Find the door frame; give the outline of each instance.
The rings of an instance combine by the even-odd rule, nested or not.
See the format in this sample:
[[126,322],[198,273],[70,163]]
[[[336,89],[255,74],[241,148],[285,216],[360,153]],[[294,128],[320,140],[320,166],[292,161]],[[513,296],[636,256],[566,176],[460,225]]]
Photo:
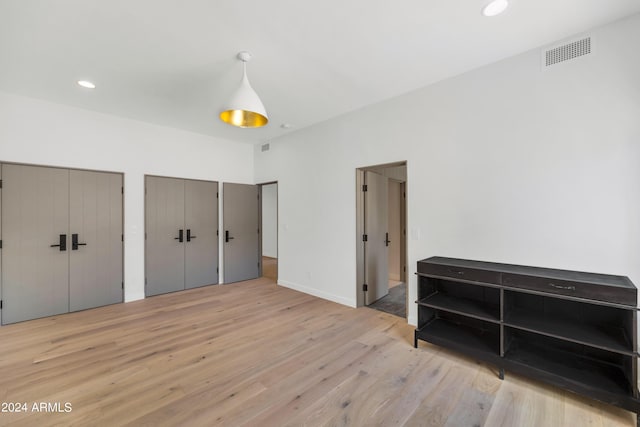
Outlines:
[[[362,237],[365,230],[365,202],[364,193],[362,190],[365,180],[365,172],[401,166],[406,166],[408,175],[409,161],[396,161],[392,162],[360,167],[356,169],[355,189],[356,195],[356,233],[355,237],[356,251],[356,281],[355,285],[356,295],[356,306],[361,307],[365,306],[365,292],[363,288],[366,276],[365,272],[366,266],[365,261],[366,257],[365,246]],[[404,196],[402,199],[402,211],[401,218],[403,229],[401,233],[403,237],[401,245],[401,262],[402,264],[401,273],[404,272],[404,282],[407,287],[406,315],[405,317],[408,323],[408,297],[409,293],[408,286],[408,264],[407,259],[408,253],[406,233],[407,225],[408,182],[408,178],[403,182],[404,192]]]
[[[263,273],[262,252],[264,230],[262,227],[262,222],[263,214],[262,210],[263,196],[263,186],[276,184],[276,239],[277,263],[279,263],[280,253],[279,245],[280,241],[279,230],[279,187],[277,179],[276,181],[269,181],[256,184],[258,188],[260,200],[259,201],[259,222],[261,230],[260,237],[260,246],[259,250],[260,256],[260,266],[259,277],[262,277]],[[276,285],[278,282],[279,268],[276,271]]]

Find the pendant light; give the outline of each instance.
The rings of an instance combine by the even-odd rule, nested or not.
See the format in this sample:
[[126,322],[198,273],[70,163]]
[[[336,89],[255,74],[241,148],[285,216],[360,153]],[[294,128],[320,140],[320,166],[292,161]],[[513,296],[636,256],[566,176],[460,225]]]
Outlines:
[[509,5],[508,0],[493,0],[482,9],[483,16],[491,17],[496,16],[502,13],[506,10]]
[[237,127],[248,128],[260,127],[266,125],[268,121],[266,110],[263,104],[257,94],[251,86],[248,80],[246,70],[246,64],[251,58],[251,54],[245,51],[238,53],[237,58],[243,62],[243,77],[240,86],[233,95],[220,114],[220,119],[224,122]]

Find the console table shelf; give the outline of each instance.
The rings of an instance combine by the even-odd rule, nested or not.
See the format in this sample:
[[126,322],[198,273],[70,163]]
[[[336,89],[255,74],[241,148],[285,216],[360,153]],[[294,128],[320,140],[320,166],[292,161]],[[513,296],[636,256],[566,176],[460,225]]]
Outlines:
[[436,318],[415,332],[418,339],[428,340],[440,345],[458,350],[483,353],[482,359],[486,360],[487,357],[495,358],[499,357],[499,333],[497,325],[494,330],[484,329],[480,327],[457,323],[447,319]]
[[626,277],[437,257],[418,261],[418,327],[415,332],[414,346],[421,340],[462,352],[498,366],[502,378],[504,370],[521,374],[640,414],[640,402],[637,386],[637,289]]
[[440,309],[459,314],[465,315],[486,321],[499,323],[500,319],[499,306],[487,306],[471,299],[452,297],[448,295],[439,293],[434,294],[418,301],[419,305]]
[[540,317],[538,313],[532,310],[514,310],[505,317],[504,324],[512,327],[534,332],[545,335],[595,347],[602,349],[629,355],[633,355],[632,346],[631,342],[627,334],[623,328],[614,326],[599,326],[576,322],[571,320],[557,319],[553,321]]
[[512,344],[510,349],[505,353],[504,358],[515,366],[516,364],[533,368],[547,376],[561,381],[562,385],[573,383],[587,389],[596,389],[614,396],[632,396],[632,388],[623,366],[605,362],[605,361],[564,350],[556,349],[537,342],[532,343],[523,337],[517,344]]

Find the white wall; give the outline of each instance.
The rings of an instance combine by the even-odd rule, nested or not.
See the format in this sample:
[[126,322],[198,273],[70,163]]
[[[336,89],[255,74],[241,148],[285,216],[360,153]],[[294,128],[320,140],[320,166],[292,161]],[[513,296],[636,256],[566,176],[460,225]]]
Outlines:
[[[279,181],[279,276],[280,284],[349,305],[356,305],[355,168],[404,160],[408,161],[409,302],[416,299],[415,262],[436,255],[626,275],[640,286],[640,54],[640,14],[591,32],[596,53],[541,71],[539,49],[473,71],[426,88],[271,141],[271,151],[254,150],[257,181]],[[410,304],[409,323],[416,323],[416,305]]]
[[144,174],[244,183],[253,183],[253,149],[251,145],[221,140],[202,135],[149,124],[18,96],[0,93],[0,161],[111,171],[124,173],[125,191],[125,300],[129,301],[144,298]]
[[262,185],[262,255],[267,257],[278,258],[277,248],[277,219],[278,215],[277,198],[277,184]]

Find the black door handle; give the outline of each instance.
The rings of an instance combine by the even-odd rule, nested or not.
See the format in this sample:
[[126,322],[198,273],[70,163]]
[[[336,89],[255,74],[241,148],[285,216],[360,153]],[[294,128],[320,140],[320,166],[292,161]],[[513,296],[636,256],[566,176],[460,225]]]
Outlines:
[[78,243],[78,234],[72,234],[72,250],[78,250],[78,247],[81,246],[85,246],[88,244],[84,243]]
[[192,240],[190,239],[194,239],[198,236],[192,235],[191,236],[191,231],[192,230],[188,229],[186,231],[186,241],[189,242]]
[[234,237],[230,237],[229,235],[229,231],[227,229],[225,232],[225,242],[229,242],[230,240],[234,239]]
[[180,241],[178,242],[183,242],[183,229],[181,229],[180,228],[178,237],[177,237],[173,239]]
[[385,246],[389,246],[390,241],[391,242],[388,238],[389,237],[388,234],[389,234],[387,231],[385,238]]
[[49,246],[52,247],[59,247],[59,250],[62,251],[66,251],[66,234],[60,234],[59,237],[59,244],[51,245]]

